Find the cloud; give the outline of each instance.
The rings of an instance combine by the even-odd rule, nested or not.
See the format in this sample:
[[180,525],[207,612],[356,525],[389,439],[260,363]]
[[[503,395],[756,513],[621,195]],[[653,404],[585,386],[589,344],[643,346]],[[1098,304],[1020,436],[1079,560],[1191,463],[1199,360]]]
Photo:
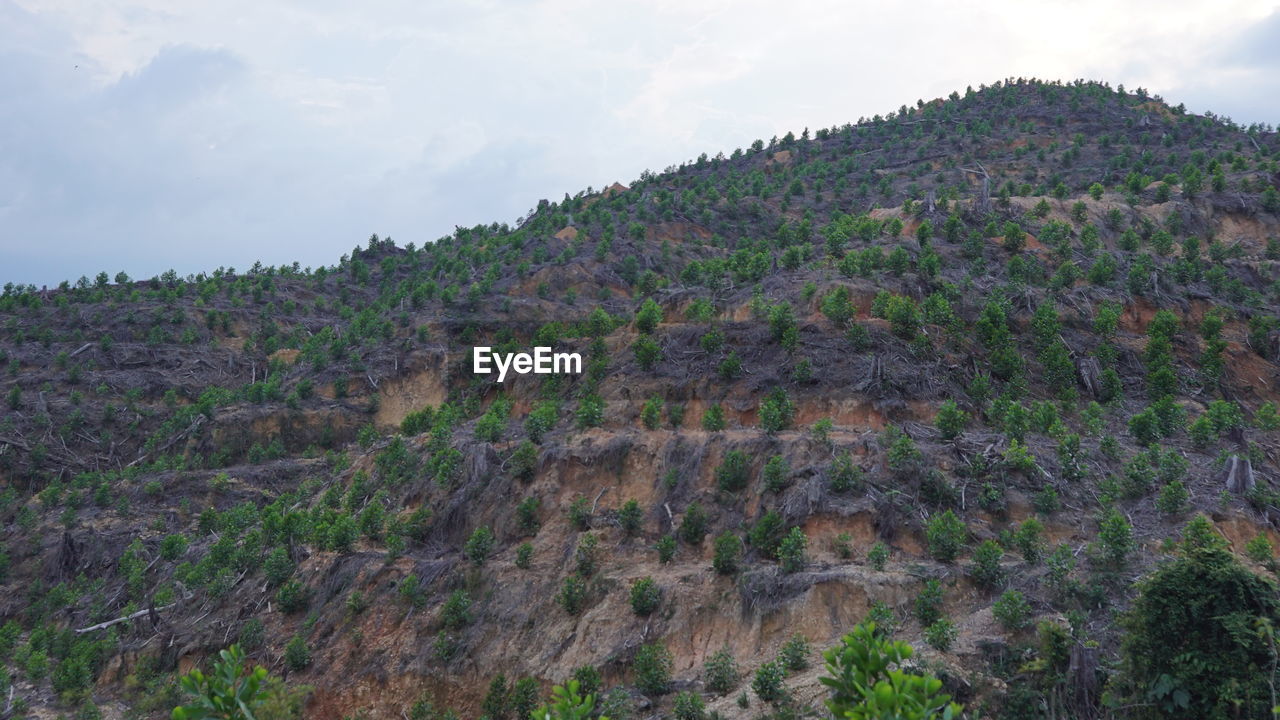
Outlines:
[[533,0],[430,4],[396,0],[358,6],[323,0],[239,0],[178,6],[156,0],[0,0],[0,217],[0,281],[47,283],[118,268],[145,277],[172,267],[183,273],[263,262],[328,264],[373,232],[421,244],[463,225],[516,219],[539,201],[721,151],[790,131],[839,124],[1008,76],[1089,77],[1146,88],[1198,110],[1212,109],[1242,121],[1280,121],[1279,13],[1267,2],[1167,0],[996,3],[973,0],[922,0],[909,6],[827,0],[795,2]]

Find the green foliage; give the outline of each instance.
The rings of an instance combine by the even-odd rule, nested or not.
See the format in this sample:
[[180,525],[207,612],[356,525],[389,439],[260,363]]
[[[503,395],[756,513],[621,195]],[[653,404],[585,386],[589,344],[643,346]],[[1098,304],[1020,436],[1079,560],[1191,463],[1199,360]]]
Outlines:
[[868,561],[872,568],[878,571],[883,571],[890,555],[889,549],[883,542],[877,541],[868,551],[867,557]]
[[774,455],[766,462],[762,471],[762,477],[765,490],[774,493],[778,493],[785,489],[790,483],[790,466],[786,458],[780,455]]
[[701,421],[701,425],[704,430],[711,432],[716,432],[725,429],[726,425],[726,421],[724,411],[721,405],[717,404],[712,404],[705,410]]
[[777,661],[787,672],[801,672],[809,667],[810,646],[806,638],[800,634],[794,634],[780,647]]
[[924,634],[927,643],[939,651],[946,652],[952,645],[957,637],[958,632],[954,622],[944,617],[937,620],[926,628]]
[[486,526],[480,526],[475,529],[464,545],[464,553],[469,560],[478,567],[483,565],[492,551],[495,542],[495,538],[491,529]]
[[973,562],[969,569],[969,574],[979,586],[990,589],[999,586],[1004,580],[1004,571],[1000,564],[1003,557],[1004,552],[1000,545],[992,540],[988,539],[979,544],[973,554]]
[[759,417],[761,426],[767,433],[772,434],[790,427],[794,419],[795,411],[794,404],[782,388],[774,388],[767,396],[759,408]]
[[299,635],[294,635],[288,642],[285,647],[284,660],[285,664],[292,670],[297,671],[301,671],[311,664],[311,652],[305,640]]
[[562,584],[561,590],[557,598],[564,610],[571,615],[577,615],[584,609],[587,595],[587,588],[585,579],[575,573],[566,576]]
[[701,543],[707,532],[707,513],[698,502],[693,502],[686,509],[679,528],[679,532],[682,540],[691,545],[697,545]]
[[958,436],[964,429],[968,421],[968,416],[952,399],[947,399],[940,406],[935,419],[935,424],[944,439],[951,440]]
[[913,655],[912,647],[904,642],[889,640],[878,634],[875,623],[861,623],[842,638],[840,644],[824,653],[826,675],[818,680],[832,692],[826,704],[833,717],[851,720],[951,720],[960,716],[962,707],[949,701],[951,696],[941,693],[942,682],[934,677],[907,672],[904,668]]
[[968,532],[963,522],[950,509],[945,512],[931,516],[927,522],[926,529],[926,537],[930,555],[936,560],[946,563],[952,563],[964,547],[967,538]]
[[1104,513],[1099,522],[1099,539],[1103,559],[1114,565],[1122,565],[1135,546],[1132,534],[1132,527],[1126,518],[1114,507],[1110,507]]
[[937,579],[928,579],[917,596],[914,606],[915,615],[921,626],[928,627],[942,617],[943,587]]
[[245,672],[245,656],[238,644],[221,651],[210,675],[205,675],[198,669],[193,669],[179,680],[182,689],[194,698],[187,704],[173,709],[172,716],[175,720],[253,720],[268,697],[266,685],[268,675],[265,668],[256,665],[251,671]]
[[641,528],[643,517],[643,513],[637,500],[633,499],[629,499],[618,509],[618,518],[619,524],[625,535],[629,537],[638,534]]
[[787,672],[778,661],[767,661],[758,667],[753,677],[751,685],[752,689],[759,698],[766,702],[778,702],[786,695],[783,683]]
[[779,542],[777,550],[777,557],[784,572],[790,573],[802,570],[807,561],[805,552],[807,545],[807,537],[799,527],[793,527]]
[[669,650],[661,643],[649,643],[641,646],[637,651],[632,663],[635,686],[642,692],[649,695],[663,695],[669,691],[673,666],[673,658]]
[[993,614],[997,621],[1007,630],[1013,632],[1024,628],[1030,623],[1031,609],[1030,605],[1021,592],[1017,590],[1010,589],[1005,591],[996,601],[993,607]]
[[642,617],[650,615],[658,606],[661,600],[662,590],[651,577],[646,576],[638,579],[632,585],[630,591],[630,603],[635,614]]
[[705,704],[699,695],[690,691],[686,691],[676,694],[673,703],[673,713],[675,720],[706,720]]
[[651,334],[663,320],[664,316],[662,309],[651,297],[644,301],[636,313],[635,318],[635,324],[638,331],[643,334]]
[[842,452],[835,457],[828,471],[828,483],[832,491],[836,493],[843,493],[858,489],[862,485],[863,477],[863,470],[855,464],[849,452]]
[[717,468],[715,474],[718,488],[722,491],[731,493],[740,491],[746,488],[749,479],[750,469],[750,460],[746,453],[740,450],[730,450],[725,453],[720,464]]
[[651,337],[647,335],[643,335],[635,340],[631,347],[637,363],[641,369],[647,371],[652,369],[663,357],[662,347]]
[[552,690],[552,696],[549,702],[537,708],[530,717],[539,720],[610,720],[603,714],[597,718],[594,713],[595,706],[594,697],[589,694],[585,695],[580,694],[580,684],[578,680],[572,679],[562,686],[554,686]]
[[730,575],[738,571],[740,558],[742,553],[742,541],[735,533],[727,531],[716,537],[714,544],[713,567],[716,572],[723,575]]
[[1138,596],[1121,622],[1126,631],[1121,648],[1121,673],[1117,684],[1125,701],[1133,705],[1132,718],[1220,718],[1269,716],[1274,702],[1271,684],[1275,669],[1276,641],[1272,630],[1280,619],[1280,599],[1274,582],[1253,574],[1237,562],[1207,519],[1199,515],[1188,524],[1176,558],[1158,568],[1138,584]]
[[725,648],[710,655],[704,664],[704,674],[706,690],[719,695],[727,694],[738,684],[739,672],[736,662],[729,650]]

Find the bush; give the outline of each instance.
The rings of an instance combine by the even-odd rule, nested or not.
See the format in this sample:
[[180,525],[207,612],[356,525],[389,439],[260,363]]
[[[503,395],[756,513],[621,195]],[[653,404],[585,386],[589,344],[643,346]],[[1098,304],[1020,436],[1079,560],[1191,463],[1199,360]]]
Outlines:
[[649,398],[642,407],[640,417],[643,426],[649,430],[655,430],[659,427],[661,420],[661,412],[664,404],[662,398],[656,395]]
[[673,706],[673,714],[676,720],[706,720],[705,703],[697,693],[686,691],[677,694],[674,699]]
[[940,618],[925,629],[925,638],[929,645],[942,652],[949,650],[957,637],[957,629],[954,623],[946,618]]
[[682,519],[679,531],[682,540],[691,545],[701,544],[707,532],[707,516],[700,503],[694,502],[688,506]]
[[795,411],[794,404],[782,388],[775,388],[768,395],[759,407],[759,417],[761,426],[767,433],[772,434],[790,427],[794,419]]
[[635,614],[642,617],[650,615],[658,606],[661,600],[661,589],[653,579],[647,576],[636,580],[632,585],[630,592],[630,603]]
[[941,404],[934,423],[941,433],[943,438],[949,440],[958,436],[963,430],[968,421],[968,415],[952,400],[948,399]]
[[1025,628],[1029,623],[1031,609],[1029,604],[1021,592],[1011,589],[1005,591],[997,600],[993,607],[993,614],[997,621],[1007,630],[1013,632]]
[[765,463],[762,473],[763,482],[765,490],[770,492],[779,493],[787,487],[790,481],[790,467],[788,462],[782,455],[774,455]]
[[890,555],[889,549],[883,542],[877,541],[868,551],[867,559],[872,568],[878,571],[883,571]]
[[841,644],[823,653],[828,675],[820,678],[820,682],[831,690],[831,696],[826,704],[833,717],[866,720],[886,718],[917,718],[921,720],[935,720],[961,717],[962,707],[950,702],[950,696],[940,693],[942,682],[932,676],[911,674],[903,668],[913,654],[913,648],[904,642],[888,640],[878,632],[875,623],[861,623],[841,639]]
[[662,309],[653,299],[649,298],[644,301],[635,316],[635,322],[637,330],[644,334],[652,333],[664,318]]
[[836,456],[828,472],[828,482],[832,491],[838,493],[848,492],[856,489],[861,486],[863,475],[861,468],[854,464],[852,457],[848,451]]
[[630,537],[639,533],[642,524],[643,514],[637,500],[633,499],[628,499],[621,507],[618,512],[618,518],[620,526],[626,536]]
[[311,664],[311,653],[308,646],[302,637],[298,635],[294,635],[285,646],[284,660],[287,666],[294,671],[301,671]]
[[928,579],[917,596],[914,608],[916,617],[922,627],[927,627],[937,621],[942,615],[943,591],[941,583],[935,579]]
[[1130,716],[1142,720],[1160,718],[1268,717],[1274,704],[1271,684],[1275,641],[1269,630],[1280,623],[1280,600],[1274,582],[1250,572],[1236,560],[1208,520],[1201,515],[1188,523],[1176,559],[1160,566],[1138,584],[1138,595],[1120,623],[1126,632],[1121,645],[1120,673],[1115,683],[1119,698],[1134,705]]
[[940,514],[933,515],[927,522],[926,534],[930,555],[935,559],[944,563],[952,563],[963,549],[967,536],[967,529],[964,524],[950,509]]
[[721,695],[727,694],[737,685],[739,672],[736,662],[727,648],[713,653],[704,664],[705,685],[708,691]]
[[973,554],[973,563],[970,567],[969,574],[979,586],[990,589],[996,587],[1004,581],[1004,571],[1000,564],[1003,554],[1003,549],[993,540],[988,539],[979,544]]
[[516,547],[515,564],[517,568],[524,569],[529,569],[532,560],[533,550],[533,545],[527,541]]
[[725,492],[737,492],[746,488],[749,479],[750,469],[750,460],[745,452],[738,450],[731,450],[726,452],[719,466],[716,470],[716,478],[719,489]]
[[762,663],[757,669],[752,680],[752,689],[759,698],[766,702],[777,702],[785,697],[785,689],[783,684],[786,674],[785,669],[776,661]]
[[793,527],[778,545],[777,556],[783,571],[789,573],[796,572],[802,569],[807,561],[805,553],[807,545],[807,537],[799,527]]
[[281,585],[277,593],[276,600],[282,612],[293,613],[305,610],[309,603],[309,592],[306,586],[297,580],[290,580]]
[[1271,543],[1265,534],[1260,533],[1245,544],[1245,554],[1252,560],[1259,563],[1270,563],[1274,557],[1274,551]]
[[1157,509],[1166,514],[1175,515],[1185,511],[1189,500],[1189,494],[1184,484],[1179,480],[1175,479],[1165,484],[1161,489],[1156,501]]
[[713,567],[717,573],[724,575],[731,575],[739,570],[739,561],[742,551],[742,542],[736,534],[727,531],[715,539],[714,548]]
[[673,666],[673,659],[669,650],[663,645],[656,643],[649,643],[641,646],[637,652],[632,664],[636,687],[642,692],[649,695],[661,695],[666,693],[669,688]]
[[776,557],[778,547],[786,533],[784,521],[781,516],[774,510],[768,510],[759,518],[748,533],[748,539],[752,546],[763,555],[769,557]]
[[577,615],[584,609],[586,598],[586,580],[576,573],[568,576],[564,579],[558,599],[565,611],[571,615]]
[[478,567],[483,565],[491,552],[495,541],[492,531],[487,526],[480,526],[474,530],[464,546],[464,554]]
[[661,346],[649,336],[645,335],[638,338],[632,345],[632,350],[638,365],[642,369],[646,371],[650,370],[661,360],[663,355]]
[[[454,590],[442,605],[440,613],[441,622],[445,628],[450,629],[462,628],[471,622],[471,606],[472,602],[468,593],[463,589]],[[412,585],[419,585],[416,576]]]
[[701,425],[703,429],[710,432],[714,432],[722,430],[726,427],[726,421],[723,409],[718,403],[710,406],[705,410],[701,421]]
[[809,667],[810,646],[807,640],[803,635],[795,634],[781,646],[777,660],[787,672],[797,672],[805,670]]
[[1014,545],[1028,563],[1035,564],[1039,562],[1044,550],[1044,541],[1042,537],[1043,524],[1034,517],[1029,517],[1015,530],[1013,541]]
[[656,542],[655,547],[659,556],[659,562],[664,564],[669,562],[673,559],[677,546],[675,538],[670,535],[665,535]]
[[1125,516],[1112,506],[1104,514],[1100,521],[1099,538],[1104,560],[1114,565],[1122,565],[1134,547],[1131,526]]

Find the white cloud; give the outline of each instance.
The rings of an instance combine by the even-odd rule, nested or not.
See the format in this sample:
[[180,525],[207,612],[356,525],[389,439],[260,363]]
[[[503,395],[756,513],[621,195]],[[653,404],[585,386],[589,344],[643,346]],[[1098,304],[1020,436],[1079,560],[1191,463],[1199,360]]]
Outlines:
[[328,264],[374,230],[404,242],[434,239],[461,224],[514,219],[542,199],[602,184],[790,131],[838,124],[1005,77],[1096,78],[1150,89],[1196,110],[1211,109],[1243,121],[1280,121],[1280,15],[1273,4],[1254,2],[991,2],[923,0],[908,5],[824,0],[794,2],[521,0],[451,3],[224,0],[219,3],[162,3],[155,0],[0,0],[0,190],[0,279],[47,283],[104,269],[146,276],[173,267],[183,272],[254,262]]

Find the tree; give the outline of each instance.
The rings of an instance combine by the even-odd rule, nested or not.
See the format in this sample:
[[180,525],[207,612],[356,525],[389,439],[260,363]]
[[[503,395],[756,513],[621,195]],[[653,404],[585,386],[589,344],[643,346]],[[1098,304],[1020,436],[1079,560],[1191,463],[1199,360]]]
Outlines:
[[[580,694],[580,684],[578,680],[572,678],[563,686],[553,686],[551,701],[535,709],[532,716],[533,720],[589,720],[593,718],[594,702],[594,696],[589,694],[584,696]],[[604,716],[600,716],[599,720],[610,720]]]
[[761,404],[759,410],[759,415],[761,426],[767,433],[772,434],[789,427],[794,420],[795,410],[794,404],[781,387],[773,389]]
[[646,371],[651,370],[662,358],[663,354],[661,346],[651,337],[647,335],[642,335],[631,345],[636,361],[640,368]]
[[637,330],[643,334],[651,334],[663,320],[663,313],[662,309],[652,298],[648,298],[642,304],[635,317],[635,322]]
[[239,645],[233,645],[219,653],[219,660],[215,661],[213,674],[206,676],[197,668],[180,678],[180,687],[193,698],[188,704],[174,708],[171,715],[176,720],[254,720],[258,709],[268,696],[264,683],[268,680],[266,668],[255,666],[251,671],[245,672],[245,656]]
[[940,562],[947,563],[953,562],[963,547],[967,536],[967,530],[963,522],[949,509],[942,513],[933,516],[927,521],[926,534],[930,555]]
[[1272,630],[1280,620],[1280,601],[1274,581],[1252,573],[1235,559],[1208,519],[1199,515],[1187,524],[1176,558],[1138,583],[1138,597],[1121,621],[1126,633],[1121,644],[1121,671],[1118,686],[1131,704],[1133,718],[1187,720],[1204,718],[1271,717],[1276,679],[1276,645]]
[[807,545],[807,537],[799,527],[793,527],[787,535],[782,538],[777,549],[777,555],[783,571],[789,573],[796,572],[803,568],[806,562],[805,552]]
[[673,659],[671,653],[665,646],[658,643],[649,643],[641,646],[637,652],[632,664],[636,686],[640,691],[650,695],[663,695],[669,690],[673,665]]
[[826,674],[818,680],[832,691],[826,705],[834,717],[851,720],[949,720],[959,717],[962,707],[950,701],[950,696],[941,692],[942,682],[933,676],[912,674],[902,669],[915,652],[909,644],[880,637],[875,622],[858,624],[839,644],[824,653]]
[[945,440],[951,440],[958,436],[963,430],[968,421],[968,416],[952,399],[947,399],[941,405],[934,422]]
[[646,576],[638,579],[632,584],[630,592],[630,602],[635,614],[642,617],[650,615],[657,607],[661,599],[661,589],[651,577]]
[[482,566],[492,550],[494,543],[494,536],[491,529],[486,526],[481,526],[475,529],[465,544],[464,553],[476,566]]

